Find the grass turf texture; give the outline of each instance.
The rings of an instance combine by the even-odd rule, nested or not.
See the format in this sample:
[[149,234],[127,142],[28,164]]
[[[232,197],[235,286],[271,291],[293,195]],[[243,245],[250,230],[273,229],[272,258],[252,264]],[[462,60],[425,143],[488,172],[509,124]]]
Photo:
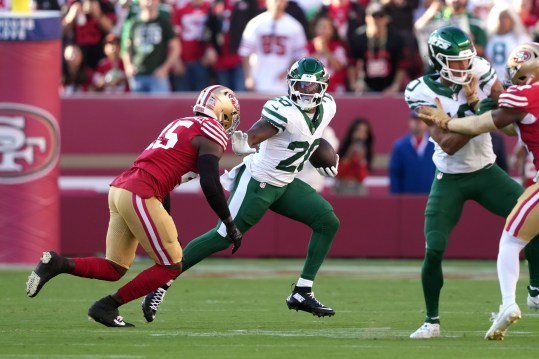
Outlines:
[[527,268],[522,264],[517,300],[523,313],[523,319],[511,327],[505,340],[500,342],[485,341],[483,337],[490,324],[490,313],[497,310],[500,299],[494,261],[446,261],[444,265],[445,281],[441,302],[442,338],[427,340],[411,340],[407,336],[421,325],[424,318],[424,307],[420,279],[420,261],[327,260],[319,273],[314,290],[319,300],[336,310],[336,316],[329,318],[318,318],[306,313],[287,310],[285,300],[302,266],[302,260],[236,260],[210,259],[201,263],[182,276],[168,293],[155,321],[150,324],[144,322],[138,300],[121,307],[121,314],[136,328],[108,328],[86,319],[87,310],[94,301],[113,291],[151,263],[145,261],[137,262],[121,282],[111,283],[62,275],[49,282],[35,299],[26,297],[24,284],[31,268],[0,268],[0,282],[2,286],[0,313],[0,358],[305,358],[508,358],[534,358],[539,347],[539,315],[527,309],[526,300]]

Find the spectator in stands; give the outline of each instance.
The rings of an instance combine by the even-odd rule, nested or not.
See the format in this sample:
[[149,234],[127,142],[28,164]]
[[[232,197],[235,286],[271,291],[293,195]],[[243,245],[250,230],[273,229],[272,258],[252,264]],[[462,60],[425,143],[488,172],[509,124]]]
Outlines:
[[[436,29],[445,26],[451,25],[459,28],[466,32],[474,43],[478,56],[484,56],[485,50],[487,43],[487,34],[481,21],[467,9],[468,0],[446,0],[447,7],[442,0],[435,0],[426,12],[416,21],[415,26],[416,30],[425,34],[424,30],[429,34]],[[427,40],[425,36],[419,36],[418,41]]]
[[310,23],[306,16],[306,14],[303,9],[298,3],[297,1],[292,0],[288,0],[288,3],[286,7],[285,11],[295,19],[302,25],[305,35],[309,40],[312,36],[310,32]]
[[173,18],[173,23],[176,34],[180,40],[181,48],[181,54],[178,58],[174,68],[174,91],[199,91],[208,86],[210,78],[209,68],[217,61],[216,53],[211,51],[207,51],[208,45],[204,36],[205,26],[210,10],[211,4],[209,0],[190,0],[182,3],[174,9]]
[[88,65],[94,70],[97,66],[98,62],[105,57],[103,49],[103,41],[105,37],[112,29],[116,20],[116,16],[114,7],[108,0],[73,0],[70,4],[66,13],[63,18],[62,23],[64,36],[68,41],[73,42],[80,46]]
[[262,93],[284,93],[288,92],[286,77],[289,68],[296,60],[306,54],[306,37],[302,25],[290,15],[285,12],[288,0],[266,0],[266,6],[267,10],[250,20],[243,33],[241,44],[238,52],[242,58],[245,77],[245,86],[247,90]]
[[180,56],[180,44],[175,34],[169,16],[159,11],[160,0],[140,0],[140,12],[136,18],[127,22],[126,51],[122,56],[127,77],[130,83],[130,89],[134,92],[165,93],[170,92],[169,71]]
[[105,93],[115,93],[115,94],[128,92],[129,89],[122,60],[120,53],[120,38],[111,33],[105,38],[104,45],[104,50],[106,57],[99,62],[96,70],[93,76],[93,83],[96,90]]
[[338,153],[340,158],[339,162],[338,173],[335,179],[334,192],[340,195],[363,195],[367,194],[367,190],[364,185],[364,181],[371,169],[373,154],[373,146],[374,138],[370,124],[368,120],[362,118],[358,118],[351,123],[339,148]]
[[205,34],[207,37],[206,41],[211,45],[211,50],[215,51],[217,60],[213,67],[217,83],[232,89],[234,91],[245,91],[245,84],[242,60],[238,53],[241,37],[247,23],[262,11],[258,4],[258,0],[242,0],[238,1],[228,0],[219,0],[214,2],[208,16]]
[[87,64],[81,49],[77,44],[68,44],[63,50],[62,73],[62,91],[64,95],[68,95],[76,93],[93,91],[92,81],[93,71]]
[[416,112],[412,111],[409,116],[409,132],[395,142],[391,154],[389,166],[390,193],[395,194],[429,194],[435,171],[435,166],[432,158],[434,151],[434,143],[429,140],[429,135],[428,126],[418,117]]
[[487,25],[487,29],[489,37],[487,46],[485,52],[485,57],[496,71],[498,78],[502,81],[504,81],[506,74],[505,64],[509,54],[515,47],[523,43],[531,41],[531,37],[527,32],[518,15],[511,5],[504,4],[500,4],[493,7],[489,15]]
[[534,0],[519,0],[521,1],[511,2],[516,5],[516,10],[520,17],[523,23],[525,28],[527,29],[528,33],[531,33],[538,22],[539,14],[539,8],[537,4]]
[[423,69],[422,60],[420,56],[417,40],[414,31],[414,13],[419,5],[419,0],[381,0],[381,2],[390,19],[389,27],[400,35],[403,39],[405,43],[404,52],[406,57],[409,59],[408,74],[409,79],[415,78],[422,75]]
[[323,5],[325,0],[297,0],[298,5],[302,8],[306,16],[307,20],[310,24],[314,18],[316,14]]
[[405,55],[404,49],[405,45],[402,37],[388,26],[390,20],[387,13],[381,4],[374,2],[367,7],[365,20],[367,25],[356,30],[349,44],[351,63],[349,69],[350,88],[357,93],[370,92],[380,92],[386,95],[392,95],[403,90],[409,62]]
[[61,1],[55,0],[33,0],[35,10],[43,10],[54,11],[58,11],[62,10],[62,5],[64,5],[64,1],[62,0]]
[[351,37],[357,29],[359,27],[365,24],[365,8],[369,2],[368,0],[325,0],[323,5],[315,16],[314,19],[320,16],[329,16],[332,20],[337,29],[338,34],[342,41],[348,43],[351,41]]
[[347,54],[344,43],[340,39],[337,33],[335,25],[329,16],[326,15],[317,17],[313,23],[313,28],[314,38],[307,44],[307,50],[309,55],[318,59],[323,63],[330,74],[331,78],[327,91],[331,93],[337,93],[341,94],[345,92],[347,88],[347,74],[346,70],[347,62]]
[[432,71],[428,58],[428,39],[433,31],[440,27],[446,26],[447,22],[441,18],[441,12],[445,5],[444,0],[424,0],[424,11],[421,12],[419,16],[415,21],[414,28],[419,50],[419,54],[423,61],[424,72],[426,73]]

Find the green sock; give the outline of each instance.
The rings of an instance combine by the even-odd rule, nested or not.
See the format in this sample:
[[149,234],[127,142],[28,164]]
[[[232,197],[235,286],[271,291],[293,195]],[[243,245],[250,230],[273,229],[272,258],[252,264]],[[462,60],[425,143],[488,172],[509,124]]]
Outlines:
[[526,246],[524,250],[525,257],[528,263],[529,275],[530,281],[530,285],[534,287],[539,287],[539,236],[531,240]]
[[307,254],[302,272],[300,277],[309,280],[314,281],[316,275],[331,247],[332,242],[339,226],[339,222],[333,212],[331,212],[319,219],[317,223],[311,227],[313,231],[310,238]]
[[443,275],[441,261],[442,263],[442,252],[433,250],[427,249],[422,268],[422,281],[424,296],[427,312],[427,318],[437,318],[439,315],[439,301],[441,289],[443,286]]

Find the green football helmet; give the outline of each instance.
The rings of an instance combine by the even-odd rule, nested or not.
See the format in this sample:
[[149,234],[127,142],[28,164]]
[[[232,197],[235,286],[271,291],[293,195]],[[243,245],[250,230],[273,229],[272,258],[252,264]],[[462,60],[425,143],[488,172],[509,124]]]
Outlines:
[[318,59],[310,57],[305,57],[294,63],[289,70],[287,77],[290,99],[303,110],[310,110],[316,107],[320,104],[329,84],[329,79],[330,75],[322,63]]
[[[468,84],[472,79],[470,75],[473,69],[473,60],[477,53],[475,47],[466,33],[459,28],[452,26],[446,26],[432,32],[428,40],[428,49],[429,61],[431,65],[443,78],[455,84]],[[463,61],[467,59],[469,65],[467,69],[451,69],[449,66],[450,61]]]

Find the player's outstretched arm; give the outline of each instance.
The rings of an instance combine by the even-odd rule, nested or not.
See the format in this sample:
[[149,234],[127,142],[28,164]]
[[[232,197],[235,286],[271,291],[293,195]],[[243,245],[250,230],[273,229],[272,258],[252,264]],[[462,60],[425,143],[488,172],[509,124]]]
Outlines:
[[257,151],[253,148],[265,140],[273,136],[278,132],[277,128],[273,126],[263,119],[259,119],[247,132],[235,131],[232,136],[232,151],[238,155],[246,155]]
[[227,233],[233,245],[232,253],[235,253],[241,245],[242,234],[236,226],[231,215],[222,186],[220,182],[219,173],[219,161],[223,153],[223,148],[215,142],[207,138],[198,135],[193,141],[193,145],[198,148],[198,157],[197,164],[199,172],[201,188],[210,206],[227,228]]

